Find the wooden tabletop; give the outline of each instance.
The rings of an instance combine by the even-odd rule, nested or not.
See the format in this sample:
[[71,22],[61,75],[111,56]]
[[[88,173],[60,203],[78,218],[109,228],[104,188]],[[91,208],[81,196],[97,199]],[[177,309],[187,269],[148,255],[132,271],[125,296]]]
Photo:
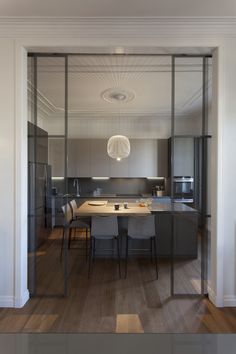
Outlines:
[[104,205],[95,206],[93,205],[89,205],[89,204],[94,202],[94,200],[92,201],[87,201],[82,204],[76,211],[75,214],[78,216],[107,216],[111,215],[124,216],[143,216],[151,214],[150,210],[146,206],[142,207],[133,203],[134,204],[129,204],[127,209],[126,210],[121,202],[119,210],[115,210],[114,207],[114,203],[109,203],[106,201],[104,201]]

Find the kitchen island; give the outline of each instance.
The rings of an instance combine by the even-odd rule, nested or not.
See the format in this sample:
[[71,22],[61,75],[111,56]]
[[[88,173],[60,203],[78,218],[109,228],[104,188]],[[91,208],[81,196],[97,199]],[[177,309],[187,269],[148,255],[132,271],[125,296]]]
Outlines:
[[[155,215],[157,242],[157,252],[160,257],[171,257],[172,231],[173,229],[173,244],[174,256],[178,258],[197,258],[198,242],[198,211],[182,203],[172,203],[169,201],[162,202],[154,199],[148,208],[149,212]],[[129,213],[123,209],[123,203],[128,201],[126,199],[118,198],[113,198],[107,201],[106,207],[102,207],[100,213],[99,210],[100,206],[95,207],[97,210],[96,215],[110,215],[111,213],[118,216],[119,220],[119,227],[122,241],[126,237],[126,233],[128,221],[128,215],[134,215],[137,213],[142,216],[142,207],[139,207],[139,201],[135,199],[128,199]],[[90,209],[88,207],[88,199],[77,209],[77,216],[94,216],[94,207]],[[136,239],[135,248],[146,248],[145,241],[137,241]],[[120,203],[121,207],[119,211],[115,212],[113,207],[115,203]],[[121,242],[122,253],[124,253],[123,247],[126,242]],[[100,197],[99,200],[103,200]]]

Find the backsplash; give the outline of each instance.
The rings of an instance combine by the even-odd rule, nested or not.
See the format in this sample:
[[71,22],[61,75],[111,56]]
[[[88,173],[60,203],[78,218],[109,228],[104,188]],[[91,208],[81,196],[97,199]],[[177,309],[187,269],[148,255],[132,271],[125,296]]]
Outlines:
[[[139,194],[152,193],[152,189],[156,187],[154,186],[159,186],[165,189],[165,194],[169,194],[165,187],[166,183],[166,179],[157,179],[137,178],[110,178],[107,180],[95,180],[91,178],[78,178],[79,188],[81,196],[93,194],[93,193],[98,187],[101,191],[101,194]],[[65,180],[52,180],[52,186],[56,188],[58,194],[65,194]],[[76,194],[76,188],[73,186],[74,178],[68,178],[68,194]]]

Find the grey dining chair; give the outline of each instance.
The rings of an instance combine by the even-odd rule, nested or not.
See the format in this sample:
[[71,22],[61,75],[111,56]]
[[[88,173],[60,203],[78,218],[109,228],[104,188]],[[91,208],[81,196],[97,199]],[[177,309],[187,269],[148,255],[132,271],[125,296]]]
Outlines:
[[[91,222],[91,233],[90,252],[89,261],[88,278],[90,277],[92,268],[92,262],[93,262],[95,258],[96,246],[96,241],[99,240],[116,240],[117,248],[117,253],[119,272],[119,276],[121,277],[120,254],[119,234],[118,227],[118,221],[117,216],[93,216]],[[107,249],[101,248],[101,250],[112,251],[114,251],[114,247],[111,249]],[[112,244],[113,246],[113,241]]]
[[[129,241],[130,239],[135,240],[150,240],[150,248],[144,249],[141,250],[145,251],[150,251],[151,261],[152,259],[152,250],[154,250],[154,258],[155,260],[156,276],[158,280],[158,266],[157,257],[156,240],[155,219],[155,215],[149,215],[147,216],[146,216],[129,217],[128,222],[128,229],[126,239],[126,248],[125,271],[125,277],[127,277],[128,256],[129,252],[133,250],[133,251],[138,249],[129,249]],[[152,247],[152,243],[154,243],[154,247]]]
[[63,234],[61,247],[61,251],[60,258],[62,258],[63,248],[64,243],[65,239],[65,233],[66,229],[70,229],[69,230],[68,249],[70,249],[71,243],[72,231],[76,232],[77,229],[85,229],[86,231],[86,242],[85,249],[86,261],[88,257],[88,232],[90,229],[90,224],[79,219],[74,219],[73,221],[73,216],[72,209],[69,203],[65,204],[67,205],[62,206],[62,209],[65,219],[63,230]]
[[78,208],[76,201],[74,199],[70,201],[69,202],[71,208],[72,214],[72,219],[74,220],[78,220],[83,221],[83,222],[88,224],[88,229],[90,229],[91,223],[91,218],[89,217],[84,216],[80,216],[76,215],[76,211]]

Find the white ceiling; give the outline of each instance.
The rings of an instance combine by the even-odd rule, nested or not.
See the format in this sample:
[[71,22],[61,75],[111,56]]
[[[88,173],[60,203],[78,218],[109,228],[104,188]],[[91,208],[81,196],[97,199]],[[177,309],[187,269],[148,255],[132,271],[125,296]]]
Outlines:
[[84,0],[1,0],[0,3],[0,12],[1,16],[87,16],[172,16],[236,16],[236,0],[230,0],[157,0]]
[[[102,55],[92,56],[69,56],[69,83],[68,87],[69,129],[71,137],[106,137],[118,130],[122,125],[123,133],[133,137],[157,137],[157,131],[163,138],[170,133],[171,101],[171,56],[125,56],[121,55],[111,56]],[[37,85],[39,94],[38,99],[39,116],[41,120],[41,126],[51,134],[55,134],[55,128],[58,134],[62,134],[64,130],[65,84],[65,65],[64,58],[45,58],[38,58],[38,77]],[[179,120],[183,120],[182,126],[194,128],[201,115],[202,105],[202,58],[177,58],[176,63],[175,86],[175,110]],[[117,102],[111,103],[103,99],[102,94],[108,89],[123,89],[134,94],[134,99],[129,102],[121,103]]]

